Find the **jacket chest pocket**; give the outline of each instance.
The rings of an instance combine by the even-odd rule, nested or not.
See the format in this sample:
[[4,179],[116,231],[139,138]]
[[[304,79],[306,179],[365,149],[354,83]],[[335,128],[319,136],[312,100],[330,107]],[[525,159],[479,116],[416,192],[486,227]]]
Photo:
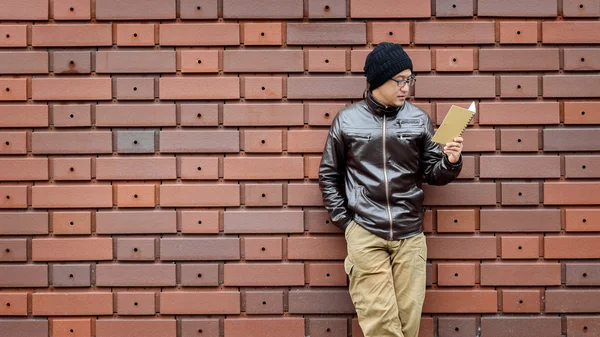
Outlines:
[[371,132],[367,131],[349,131],[345,133],[348,144],[353,151],[361,151],[367,148],[372,145],[373,136]]

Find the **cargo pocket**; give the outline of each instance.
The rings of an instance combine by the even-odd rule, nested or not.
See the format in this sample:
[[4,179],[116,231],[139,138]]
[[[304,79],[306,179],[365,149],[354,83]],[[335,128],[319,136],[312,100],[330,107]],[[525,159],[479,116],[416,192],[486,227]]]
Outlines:
[[344,269],[347,275],[350,276],[352,272],[352,270],[354,266],[350,261],[348,256],[347,256],[344,261]]

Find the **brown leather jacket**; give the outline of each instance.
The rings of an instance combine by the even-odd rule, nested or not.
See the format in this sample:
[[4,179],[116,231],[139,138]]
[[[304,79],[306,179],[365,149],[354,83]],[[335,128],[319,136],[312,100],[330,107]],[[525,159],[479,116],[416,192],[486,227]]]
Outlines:
[[319,183],[323,196],[325,206],[334,224],[343,230],[354,220],[372,233],[389,240],[398,240],[422,233],[424,210],[422,206],[424,195],[421,186],[423,178],[430,185],[445,185],[455,179],[462,169],[462,156],[458,163],[452,164],[443,153],[439,144],[431,141],[433,130],[430,118],[424,111],[408,102],[404,103],[402,107],[386,107],[378,103],[369,92],[363,101],[354,104],[340,111],[333,122],[327,139],[319,171]]

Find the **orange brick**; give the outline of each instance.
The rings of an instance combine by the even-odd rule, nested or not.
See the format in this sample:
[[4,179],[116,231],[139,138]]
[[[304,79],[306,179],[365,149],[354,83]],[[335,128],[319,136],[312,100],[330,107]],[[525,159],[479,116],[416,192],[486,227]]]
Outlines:
[[240,206],[240,190],[239,185],[235,184],[163,184],[160,185],[160,206],[165,207],[173,206],[180,207],[213,207]]
[[214,73],[218,72],[220,68],[219,64],[220,56],[220,50],[177,50],[178,62],[178,68],[184,73]]
[[60,157],[51,159],[51,167],[50,174],[53,180],[69,180],[73,181],[78,180],[91,180],[91,166],[92,168],[91,158],[75,157]]
[[243,49],[241,50],[225,50],[223,54],[223,70],[226,72],[267,72],[271,73],[276,72],[300,72],[304,71],[304,62],[303,64],[304,53],[302,50],[290,49],[271,49],[265,50]]
[[350,0],[351,17],[355,18],[429,18],[431,15],[431,5],[417,0],[410,0],[400,3],[393,0],[378,0],[367,2],[360,0]]
[[366,44],[366,23],[358,22],[336,22],[322,23],[318,22],[302,23],[290,23],[287,23],[287,45],[346,45],[351,44],[358,45],[362,45]]
[[540,255],[539,248],[540,250],[540,238],[537,236],[501,236],[501,257],[504,259],[537,259]]
[[100,20],[127,20],[168,19],[176,19],[176,4],[169,0],[153,0],[150,2],[141,10],[138,2],[134,0],[98,0],[96,3],[96,11],[95,9],[96,18]]
[[476,129],[466,128],[462,136],[463,136],[464,140],[463,152],[479,152],[496,151],[496,133],[494,129],[486,129],[482,128]]
[[10,159],[0,158],[0,180],[7,181],[30,180],[48,180],[48,158],[12,158]]
[[427,290],[423,307],[423,313],[496,313],[498,308],[497,290]]
[[286,336],[293,337],[299,337],[305,335],[305,319],[301,317],[269,318],[229,318],[229,317],[224,320],[224,332],[226,336],[266,337],[276,337],[278,333],[285,331]]
[[451,209],[437,209],[437,228],[438,232],[474,232],[478,228],[477,223],[478,211],[473,210]]
[[591,208],[566,208],[565,211],[565,229],[567,232],[576,231],[574,232],[583,231],[590,231],[594,232],[599,231],[600,225],[600,210]]
[[52,329],[54,337],[91,337],[92,335],[91,329],[92,325],[92,320],[88,318],[89,319],[52,319]]
[[178,210],[178,226],[182,233],[211,234],[215,234],[219,233],[220,221],[220,211],[184,211]]
[[318,126],[329,126],[340,110],[341,110],[348,105],[345,103],[307,103],[308,117],[308,124]]
[[363,93],[366,88],[366,82],[364,77],[354,76],[340,76],[336,77],[330,76],[325,77],[307,76],[295,76],[287,78],[287,97],[290,99],[341,99],[362,98]]
[[52,8],[52,17],[56,20],[91,20],[91,2],[84,0],[69,1],[71,0],[54,0]]
[[59,235],[91,234],[91,212],[54,212],[51,214],[53,233]]
[[41,131],[32,133],[32,152],[36,154],[44,154],[55,153],[62,154],[101,153],[112,153],[112,133],[109,131],[91,131],[69,132],[49,132]]
[[502,311],[506,313],[539,313],[541,309],[540,290],[510,290],[506,289],[502,291]]
[[48,105],[35,105],[0,105],[0,127],[48,127]]
[[322,158],[321,156],[315,157],[317,156],[310,156],[306,157],[305,155],[305,176],[309,178],[310,179],[318,179],[319,177],[319,169]]
[[137,319],[116,319],[112,318],[108,319],[101,318],[96,321],[96,332],[97,336],[112,337],[121,337],[124,331],[125,331],[132,336],[150,336],[154,335],[158,336],[173,337],[177,336],[177,322],[175,319],[163,318]]
[[87,292],[83,293],[32,293],[32,314],[36,316],[62,316],[85,315],[112,315],[113,311],[113,294],[110,292]]
[[308,65],[307,69],[311,72],[346,72],[346,50],[340,49],[311,49],[305,51],[307,54]]
[[314,236],[312,237],[292,237],[288,238],[288,253],[287,255],[289,260],[343,260],[347,255],[346,243],[344,237],[320,237]]
[[267,130],[251,129],[243,131],[244,137],[244,143],[243,147],[245,152],[250,153],[267,153],[272,152],[279,153],[283,150],[282,130]]
[[82,261],[105,260],[112,260],[113,256],[113,249],[112,238],[46,238],[37,238],[32,240],[32,261]]
[[495,98],[495,91],[496,81],[495,76],[481,75],[479,76],[423,76],[418,78],[415,87],[415,98],[463,98],[480,97]]
[[299,126],[304,125],[303,104],[293,103],[273,103],[271,104],[225,104],[223,107],[223,126]]
[[347,276],[344,269],[343,263],[308,263],[306,278],[306,283],[312,286],[340,286],[344,287],[347,286]]
[[156,205],[155,198],[155,185],[145,185],[123,184],[119,184],[117,187],[117,207],[153,207]]
[[535,129],[505,129],[501,131],[501,145],[500,147],[501,151],[517,151],[521,152],[530,151],[538,151],[540,147],[539,140],[539,130]]
[[225,286],[304,286],[304,263],[227,263],[224,267],[224,282]]
[[276,4],[270,0],[257,0],[252,2],[248,2],[244,0],[225,0],[223,6],[223,17],[227,19],[246,19],[250,18],[257,19],[271,19],[275,18],[290,19],[301,19],[303,16],[303,3],[295,0],[279,0]]
[[558,102],[481,102],[479,105],[479,124],[483,125],[496,124],[508,125],[513,124],[529,125],[542,124],[558,124],[560,115],[560,106]]
[[244,45],[281,45],[284,41],[283,28],[281,23],[245,23],[242,25],[243,31],[243,41]]
[[578,48],[570,49],[564,48],[564,70],[585,71],[592,71],[600,69],[600,49],[591,49]]
[[242,80],[244,88],[244,99],[281,99],[283,96],[283,78],[278,76],[274,77],[244,77]]
[[2,10],[0,14],[0,20],[5,21],[28,20],[32,21],[35,20],[48,20],[49,14],[48,2],[44,0],[29,0],[17,1],[5,0],[0,3]]
[[27,25],[8,25],[0,25],[0,47],[27,47]]
[[474,286],[478,281],[478,269],[476,263],[439,263],[437,271],[437,284],[440,286]]
[[25,185],[18,186],[14,186],[0,185],[0,208],[27,208],[28,204],[28,187]]
[[178,23],[171,23],[167,24],[160,24],[159,32],[160,40],[160,45],[165,46],[213,46],[240,45],[240,31],[238,23],[199,23],[195,24],[187,23],[182,24]]
[[596,102],[574,102],[564,101],[564,120],[565,124],[600,124],[600,103]]
[[316,152],[321,153],[323,151],[328,134],[328,130],[289,130],[287,133],[287,146],[288,152],[292,153],[303,152]]
[[416,22],[414,28],[414,42],[417,44],[493,44],[495,41],[495,31],[494,22],[473,21],[471,22],[444,22],[429,21],[425,22]]
[[550,16],[554,17],[557,16],[557,3],[553,0],[539,0],[529,3],[524,3],[518,0],[508,0],[503,3],[499,3],[492,0],[479,0],[478,5],[478,16],[526,16],[539,17]]
[[435,49],[436,59],[436,71],[472,71],[474,68],[474,54],[473,49]]
[[308,17],[312,19],[334,19],[332,18],[345,19],[347,16],[347,0],[309,0],[308,5]]
[[304,176],[303,157],[226,157],[224,160],[224,179],[231,180],[287,179],[302,179]]
[[538,84],[539,80],[538,76],[501,76],[500,96],[504,98],[504,97],[513,98],[534,98],[538,96]]
[[219,157],[179,157],[179,172],[178,176],[184,179],[215,180],[219,178]]
[[112,197],[112,185],[70,185],[66,186],[32,186],[32,206],[35,208],[71,208],[90,207],[97,208],[113,206]]
[[219,104],[181,104],[179,114],[181,126],[219,126]]
[[211,0],[196,1],[192,0],[185,0],[178,4],[178,16],[182,19],[216,19],[219,17],[218,12],[218,4]]
[[542,23],[542,43],[547,44],[587,44],[600,43],[600,36],[596,32],[600,30],[600,22],[592,21],[546,21]]
[[281,260],[283,256],[282,245],[282,238],[268,237],[248,237],[243,240],[244,249],[243,251],[245,260]]
[[496,248],[496,237],[492,236],[465,236],[452,236],[447,235],[443,236],[437,236],[427,237],[428,255],[428,259],[495,259],[497,255]]
[[244,204],[247,206],[283,206],[283,184],[243,184],[244,192]]
[[27,316],[28,312],[28,293],[0,293],[0,303],[2,304],[0,307],[0,316]]
[[155,24],[120,24],[116,24],[116,44],[119,46],[155,46]]
[[87,127],[91,126],[91,104],[56,104],[52,106],[52,124],[56,127]]
[[24,101],[28,99],[27,92],[27,78],[2,78],[0,81],[0,101]]
[[410,44],[410,22],[369,22],[367,25],[367,41],[376,44],[383,42],[389,42],[401,44]]
[[292,183],[288,185],[288,206],[323,206],[323,200],[321,192],[319,188],[318,183]]
[[160,312],[162,315],[181,314],[199,314],[203,315],[222,314],[240,314],[240,293],[236,291],[212,291],[182,292],[170,292],[160,292]]
[[596,259],[600,258],[600,247],[597,243],[600,238],[599,236],[582,236],[571,235],[567,236],[546,236],[544,239],[544,257],[547,259]]
[[559,48],[516,48],[504,47],[502,48],[483,48],[479,50],[479,70],[484,71],[513,71],[554,70],[559,71],[560,65]]
[[545,204],[550,205],[558,205],[563,204],[567,205],[578,204],[600,204],[600,196],[596,192],[600,186],[600,183],[596,182],[545,182],[543,187],[544,193],[543,199]]
[[106,77],[97,77],[93,78],[34,78],[32,81],[32,100],[110,100],[112,97],[112,82],[110,78]]
[[153,315],[156,313],[155,302],[156,301],[154,292],[117,292],[116,299],[117,306],[116,311],[118,315]]
[[534,44],[538,42],[538,22],[534,21],[524,21],[516,22],[500,21],[500,44]]
[[492,286],[557,286],[561,285],[561,264],[553,262],[543,263],[538,262],[534,263],[500,263],[495,262],[491,263],[482,263],[480,267],[481,271],[481,286]]
[[48,25],[32,25],[32,46],[39,47],[74,47],[97,46],[112,46],[112,25],[108,24],[50,24]]
[[[4,52],[0,53],[0,74],[48,74],[49,70],[49,60],[47,51],[14,51],[10,52]],[[2,44],[2,35],[0,35],[0,47]]]
[[177,100],[196,99],[240,99],[240,86],[238,77],[161,77],[159,81],[159,95],[161,100],[166,100],[173,99]]

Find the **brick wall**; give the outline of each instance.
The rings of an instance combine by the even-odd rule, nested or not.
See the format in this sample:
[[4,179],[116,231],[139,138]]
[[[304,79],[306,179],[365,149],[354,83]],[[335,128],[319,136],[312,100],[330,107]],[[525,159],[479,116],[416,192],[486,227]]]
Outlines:
[[412,100],[439,124],[452,103],[467,106],[476,99],[478,115],[465,133],[464,168],[459,180],[445,187],[427,187],[428,285],[420,336],[600,336],[600,259],[600,0],[591,0],[143,0],[0,0],[0,336],[198,337],[360,337],[341,260],[347,255],[343,236],[328,220],[317,184],[318,164],[329,124],[339,109],[361,99],[365,84],[362,68],[367,52],[381,40],[402,43],[413,59],[418,79]]

